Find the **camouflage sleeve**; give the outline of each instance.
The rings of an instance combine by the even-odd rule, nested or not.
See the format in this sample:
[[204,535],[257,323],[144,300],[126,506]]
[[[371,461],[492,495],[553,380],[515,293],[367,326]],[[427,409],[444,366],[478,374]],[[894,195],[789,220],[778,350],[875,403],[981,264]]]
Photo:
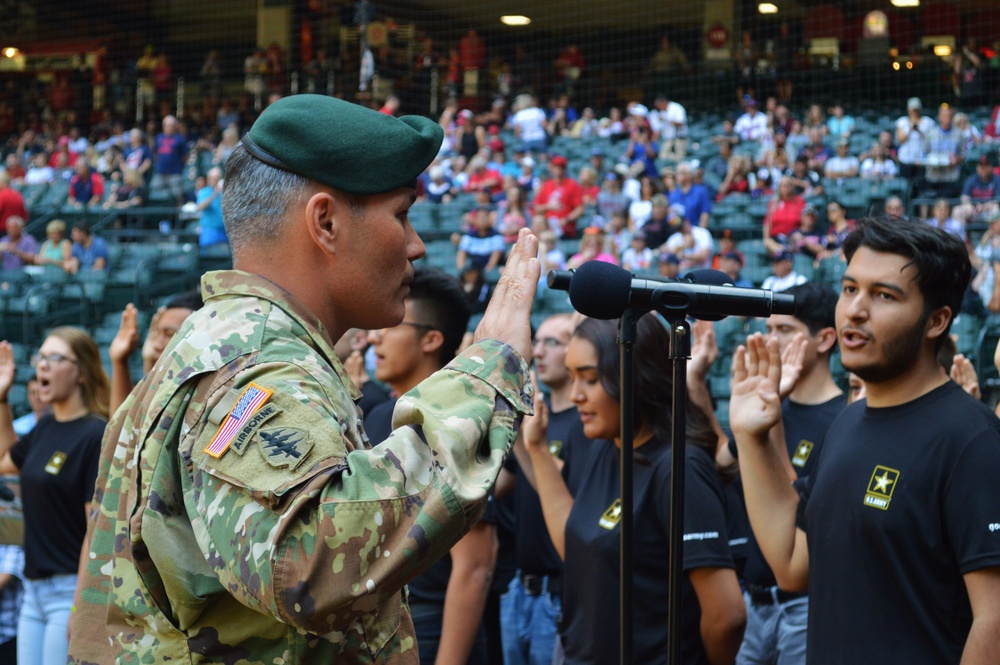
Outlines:
[[[346,392],[331,373],[324,385],[297,365],[278,363],[258,365],[239,374],[226,399],[219,400],[191,450],[192,482],[186,497],[196,536],[221,582],[244,604],[311,632],[328,633],[395,603],[402,586],[443,554],[480,518],[487,495],[512,446],[519,417],[530,410],[531,398],[525,362],[509,347],[492,340],[475,346],[399,400],[394,416],[394,433],[374,450],[355,440],[352,427],[359,433],[357,412],[346,412],[341,399]],[[252,385],[273,394],[232,437],[227,449],[218,457],[207,453],[222,430],[220,415]]]

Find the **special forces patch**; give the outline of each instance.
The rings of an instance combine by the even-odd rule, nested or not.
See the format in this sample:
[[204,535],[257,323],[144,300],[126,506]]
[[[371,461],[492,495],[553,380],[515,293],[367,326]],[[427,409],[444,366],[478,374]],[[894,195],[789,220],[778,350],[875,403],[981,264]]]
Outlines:
[[259,428],[256,439],[260,450],[266,461],[275,468],[287,468],[292,471],[308,456],[314,445],[308,432],[302,428],[282,427]]

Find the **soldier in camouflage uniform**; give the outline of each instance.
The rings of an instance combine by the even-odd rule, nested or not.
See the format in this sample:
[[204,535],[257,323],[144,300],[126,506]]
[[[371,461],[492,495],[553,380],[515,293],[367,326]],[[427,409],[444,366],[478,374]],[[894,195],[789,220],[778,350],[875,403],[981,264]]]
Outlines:
[[530,350],[528,317],[538,272],[535,238],[523,232],[470,349],[398,400],[392,437],[377,449],[370,448],[355,401],[359,396],[333,351],[333,342],[350,327],[379,328],[399,323],[413,263],[424,251],[405,214],[414,199],[412,182],[434,157],[443,138],[437,125],[423,118],[392,118],[331,98],[300,94],[269,106],[228,162],[223,204],[236,270],[207,274],[203,279],[204,308],[189,317],[155,367],[135,389],[108,427],[95,497],[90,552],[81,581],[69,652],[73,663],[417,663],[417,652],[403,585],[447,551],[479,519],[488,494],[513,441],[517,424],[532,403],[524,359]]

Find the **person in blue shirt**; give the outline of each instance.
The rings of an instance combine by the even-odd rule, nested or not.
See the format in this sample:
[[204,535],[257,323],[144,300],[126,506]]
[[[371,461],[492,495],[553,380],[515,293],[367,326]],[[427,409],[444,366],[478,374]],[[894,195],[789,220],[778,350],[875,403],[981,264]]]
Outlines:
[[223,224],[223,213],[221,203],[221,196],[223,184],[221,168],[215,167],[208,171],[206,178],[206,185],[199,190],[196,197],[197,209],[201,214],[199,226],[199,246],[203,248],[222,243],[229,243]]
[[98,271],[107,269],[109,254],[106,242],[101,238],[91,234],[89,224],[81,220],[74,224],[71,233],[72,243],[70,264],[68,272],[75,273],[82,271]]

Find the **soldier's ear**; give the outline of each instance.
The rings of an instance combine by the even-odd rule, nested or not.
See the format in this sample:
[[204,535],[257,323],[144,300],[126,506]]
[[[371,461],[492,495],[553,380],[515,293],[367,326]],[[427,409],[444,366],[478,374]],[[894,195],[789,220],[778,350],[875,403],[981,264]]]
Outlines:
[[341,225],[346,222],[350,212],[347,202],[326,191],[321,190],[314,193],[310,196],[305,206],[304,224],[309,235],[313,242],[326,253],[332,255],[336,253],[337,243],[340,233]]

